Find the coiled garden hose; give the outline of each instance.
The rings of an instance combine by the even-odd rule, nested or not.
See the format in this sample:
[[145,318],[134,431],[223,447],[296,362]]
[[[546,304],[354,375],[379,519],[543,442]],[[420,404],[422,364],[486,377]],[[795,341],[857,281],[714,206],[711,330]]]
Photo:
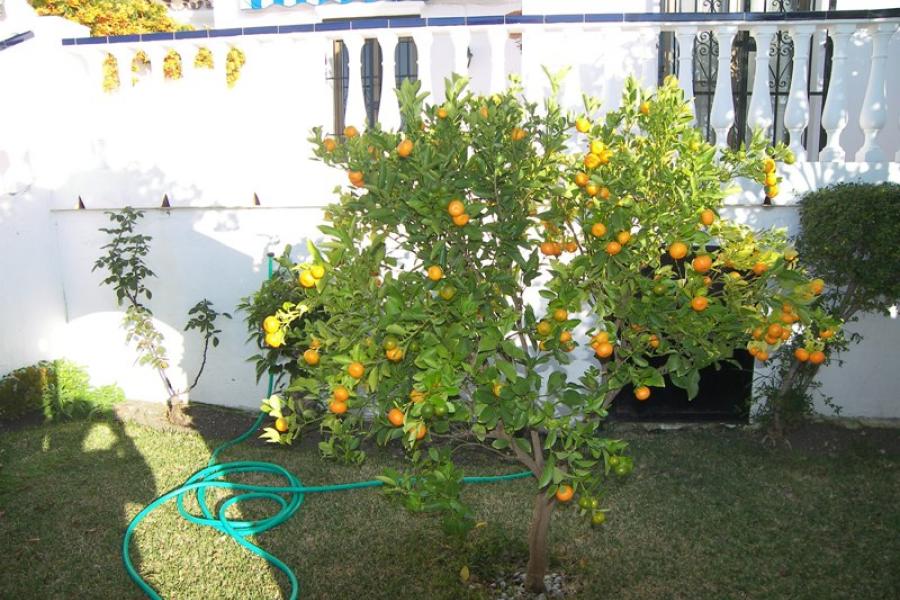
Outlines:
[[[243,547],[266,560],[286,575],[291,585],[291,600],[298,598],[300,584],[293,572],[284,562],[260,547],[247,540],[248,536],[260,534],[277,526],[291,518],[301,505],[307,493],[330,493],[383,486],[383,481],[373,480],[318,486],[304,486],[299,478],[283,467],[274,463],[257,461],[241,461],[217,463],[219,453],[246,440],[260,427],[267,415],[262,412],[251,427],[241,435],[217,447],[212,454],[208,466],[196,472],[181,485],[159,496],[136,515],[128,525],[122,541],[122,557],[127,574],[150,599],[161,600],[161,596],[139,575],[130,558],[129,549],[134,532],[142,520],[162,505],[175,497],[181,517],[195,524],[211,527],[227,535]],[[276,514],[256,521],[231,520],[226,517],[227,508],[247,501],[261,499],[270,500],[281,506]],[[286,485],[275,486],[235,483],[224,480],[227,476],[241,473],[269,474],[282,478]],[[243,492],[224,501],[215,515],[207,505],[206,492],[207,488],[221,488]],[[463,477],[463,483],[490,483],[520,479],[532,476],[530,470],[504,475]],[[193,514],[184,507],[184,495],[195,491],[203,517]]]

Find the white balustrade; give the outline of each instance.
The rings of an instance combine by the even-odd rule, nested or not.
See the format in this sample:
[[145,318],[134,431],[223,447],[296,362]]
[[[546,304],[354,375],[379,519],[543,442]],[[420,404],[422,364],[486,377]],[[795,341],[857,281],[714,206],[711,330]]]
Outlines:
[[827,146],[820,152],[820,160],[824,162],[839,162],[845,160],[845,151],[840,145],[840,137],[849,120],[849,113],[847,105],[846,84],[846,74],[847,46],[850,36],[856,31],[856,26],[852,24],[837,24],[829,33],[833,41],[833,50],[830,82],[827,94],[827,99],[823,110],[822,123],[827,135]]
[[131,66],[137,50],[132,46],[121,43],[109,45],[109,53],[116,58],[117,72],[119,83],[117,93],[122,94],[127,94],[132,88],[132,73]]
[[417,56],[417,73],[418,79],[421,83],[421,92],[434,95],[432,79],[432,52],[433,36],[432,32],[426,29],[422,29],[414,32],[412,35],[416,48]]
[[[345,122],[348,125],[355,125],[360,131],[367,126],[367,114],[365,105],[361,56],[364,40],[362,36],[352,34],[344,37],[343,41],[346,47],[348,55],[348,81]],[[341,65],[335,65],[335,70],[339,69]]]
[[859,122],[865,136],[865,140],[863,145],[856,154],[856,161],[861,162],[882,162],[886,160],[885,154],[877,139],[880,132],[886,123],[887,117],[885,86],[885,67],[887,56],[887,50],[890,39],[896,29],[896,24],[886,23],[870,28],[872,40],[872,53],[868,81],[864,101],[861,108]]
[[506,28],[495,26],[487,30],[490,52],[490,92],[499,92],[506,88],[506,46],[509,36]]
[[458,74],[463,75],[468,75],[468,68],[469,58],[468,54],[471,37],[470,31],[466,28],[456,28],[450,32],[450,36],[453,46],[453,71]]
[[810,25],[798,25],[790,28],[790,34],[793,41],[793,65],[789,95],[784,115],[784,125],[789,134],[789,146],[798,161],[806,161],[806,150],[803,144],[803,132],[809,123],[810,111],[808,96],[808,76],[810,45],[811,36],[815,31],[815,27]]
[[386,31],[378,34],[377,39],[381,49],[382,65],[381,89],[378,119],[384,129],[396,129],[400,127],[401,119],[396,91],[396,67],[395,54],[398,42],[398,37],[394,31]]
[[716,145],[721,148],[726,148],[728,144],[728,132],[735,120],[735,113],[732,92],[731,69],[731,52],[733,39],[737,31],[737,26],[721,26],[715,32],[718,43],[718,67],[715,94],[711,108],[710,123],[716,134]]
[[755,72],[751,100],[749,104],[747,117],[748,129],[751,135],[754,130],[761,129],[765,137],[769,137],[769,130],[774,121],[769,78],[769,52],[772,40],[777,33],[777,26],[761,26],[752,29],[751,33],[756,41],[755,64]]
[[689,27],[679,27],[675,29],[675,35],[678,46],[678,77],[679,85],[683,92],[685,100],[688,101],[692,114],[695,114],[693,79],[693,69],[694,49],[697,31],[697,27],[691,26]]
[[171,47],[158,42],[146,45],[145,52],[150,63],[150,79],[155,85],[159,85],[165,82],[164,65],[164,60]]

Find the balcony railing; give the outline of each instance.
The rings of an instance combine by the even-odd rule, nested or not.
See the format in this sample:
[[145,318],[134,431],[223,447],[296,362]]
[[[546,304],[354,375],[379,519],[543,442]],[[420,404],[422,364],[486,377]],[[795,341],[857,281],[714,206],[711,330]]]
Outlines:
[[[566,14],[420,18],[404,17],[335,20],[312,24],[282,25],[62,40],[67,49],[82,56],[99,79],[103,54],[114,54],[119,65],[129,65],[137,51],[144,51],[153,65],[160,65],[170,49],[185,57],[182,81],[165,82],[162,68],[151,69],[155,85],[189,85],[194,71],[192,56],[202,47],[212,51],[224,94],[225,56],[231,47],[241,47],[249,61],[266,60],[265,69],[288,74],[297,60],[321,64],[322,76],[307,87],[310,98],[320,101],[321,122],[332,123],[333,91],[327,82],[335,40],[342,40],[348,51],[350,79],[346,102],[346,123],[364,124],[366,120],[360,52],[366,39],[378,39],[383,73],[395,73],[394,52],[401,37],[414,39],[418,60],[418,76],[426,92],[437,92],[432,74],[436,38],[444,36],[453,50],[447,54],[447,41],[442,42],[442,55],[453,72],[467,73],[473,36],[486,35],[490,54],[489,89],[505,87],[508,70],[505,49],[510,36],[520,37],[524,46],[544,35],[588,32],[602,38],[605,32],[633,31],[642,44],[656,44],[663,32],[671,32],[677,44],[677,72],[686,97],[694,98],[693,72],[695,41],[701,32],[718,43],[718,73],[732,73],[732,44],[739,32],[747,32],[758,48],[767,49],[775,37],[787,33],[793,42],[792,68],[786,106],[778,112],[797,161],[881,163],[900,160],[900,142],[893,138],[885,148],[880,135],[888,121],[885,84],[888,71],[888,46],[900,23],[900,9],[876,10],[792,13],[684,13]],[[719,146],[724,146],[735,122],[769,131],[775,126],[769,77],[755,76],[744,115],[736,115],[731,77],[717,77],[707,119]],[[860,95],[848,93],[848,51],[854,35],[871,39],[862,102],[850,103]],[[385,128],[400,125],[400,114],[393,92],[395,77],[381,77],[379,120]],[[851,118],[857,119],[865,141],[851,157],[840,140]],[[811,111],[810,78],[822,83],[824,104]],[[769,52],[755,52],[755,73],[769,73]],[[644,72],[655,71],[657,54],[643,53]],[[822,127],[826,140],[820,149],[817,136],[803,134]],[[129,78],[119,75],[124,87]]]

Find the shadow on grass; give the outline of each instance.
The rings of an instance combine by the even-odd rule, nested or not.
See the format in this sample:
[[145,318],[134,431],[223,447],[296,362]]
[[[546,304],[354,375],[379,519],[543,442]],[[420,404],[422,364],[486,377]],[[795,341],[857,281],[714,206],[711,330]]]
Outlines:
[[[137,590],[124,575],[120,555],[121,540],[126,525],[134,514],[156,496],[155,475],[120,422],[110,421],[76,422],[4,433],[0,445],[0,536],[4,560],[0,562],[0,597],[11,598],[118,598],[139,597]],[[131,556],[137,566],[142,562],[136,548]]]

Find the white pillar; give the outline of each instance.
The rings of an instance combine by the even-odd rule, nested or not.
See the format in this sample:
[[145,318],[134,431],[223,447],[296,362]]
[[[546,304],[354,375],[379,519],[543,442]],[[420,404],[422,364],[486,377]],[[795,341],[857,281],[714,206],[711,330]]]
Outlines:
[[729,25],[720,27],[715,32],[719,47],[717,78],[714,98],[711,109],[710,123],[716,133],[716,145],[720,148],[725,148],[728,144],[727,138],[728,132],[734,122],[735,117],[731,77],[731,58],[732,42],[738,27]]
[[809,25],[796,25],[789,29],[793,44],[793,64],[791,84],[784,116],[784,127],[789,131],[789,146],[797,161],[807,161],[807,153],[802,141],[803,132],[809,123],[810,115],[810,109],[808,97],[808,74],[810,50],[810,39],[815,30],[815,26]]
[[897,27],[895,23],[883,23],[870,29],[872,37],[872,57],[870,66],[869,77],[864,100],[860,113],[860,126],[866,138],[863,145],[856,154],[856,162],[882,162],[886,160],[886,156],[877,139],[879,133],[886,123],[887,118],[885,84],[885,67],[887,56],[887,50],[890,39]]
[[150,62],[151,72],[150,76],[151,80],[155,85],[159,85],[165,81],[164,68],[164,60],[170,48],[169,46],[158,42],[148,44],[143,48]]
[[382,63],[382,80],[378,119],[383,129],[388,130],[398,129],[401,123],[401,119],[396,88],[396,66],[395,55],[398,39],[396,33],[392,31],[386,31],[378,33],[377,38],[381,49]]
[[[311,38],[296,36],[294,38],[295,55],[299,61],[305,61],[312,57],[312,76],[310,83],[315,97],[319,97],[322,101],[311,103],[317,107],[316,122],[324,126],[324,132],[332,131],[336,120],[335,116],[334,87],[336,83],[334,79],[335,71],[341,67],[334,64],[334,51],[335,39],[325,36],[319,36]],[[339,134],[343,132],[333,132]]]
[[453,72],[464,76],[468,76],[468,52],[471,35],[467,28],[457,28],[450,31],[450,36],[453,46],[453,53],[454,59],[453,68]]
[[761,26],[752,29],[751,33],[756,41],[755,66],[755,71],[751,101],[749,105],[747,122],[751,133],[757,129],[761,129],[765,137],[769,137],[769,130],[774,121],[769,83],[769,51],[772,39],[777,32],[777,26]]
[[213,85],[222,88],[227,88],[227,72],[226,67],[228,54],[232,47],[229,43],[212,39],[210,39],[206,45],[209,49],[213,56]]
[[692,113],[695,114],[693,82],[693,67],[694,49],[697,29],[694,25],[687,27],[679,27],[675,29],[675,34],[678,46],[679,54],[678,80],[686,101]]
[[[367,116],[363,92],[363,86],[361,54],[365,39],[359,34],[351,34],[344,38],[348,54],[348,76],[349,82],[348,86],[345,122],[347,126],[352,125],[361,131],[367,127]],[[337,64],[336,69],[341,68]]]
[[509,36],[507,30],[500,26],[492,26],[487,31],[490,49],[490,59],[491,63],[490,76],[490,92],[498,92],[506,89],[506,46]]
[[430,94],[434,97],[432,78],[432,55],[433,33],[428,30],[423,28],[415,31],[412,36],[416,47],[417,57],[417,73],[418,79],[421,83],[421,92]]
[[846,106],[845,76],[847,53],[847,46],[850,36],[855,32],[856,26],[852,24],[839,24],[829,31],[833,41],[833,51],[831,73],[827,98],[823,112],[822,124],[827,134],[827,145],[820,153],[820,162],[844,162],[846,153],[840,145],[840,136],[848,121],[848,110]]

